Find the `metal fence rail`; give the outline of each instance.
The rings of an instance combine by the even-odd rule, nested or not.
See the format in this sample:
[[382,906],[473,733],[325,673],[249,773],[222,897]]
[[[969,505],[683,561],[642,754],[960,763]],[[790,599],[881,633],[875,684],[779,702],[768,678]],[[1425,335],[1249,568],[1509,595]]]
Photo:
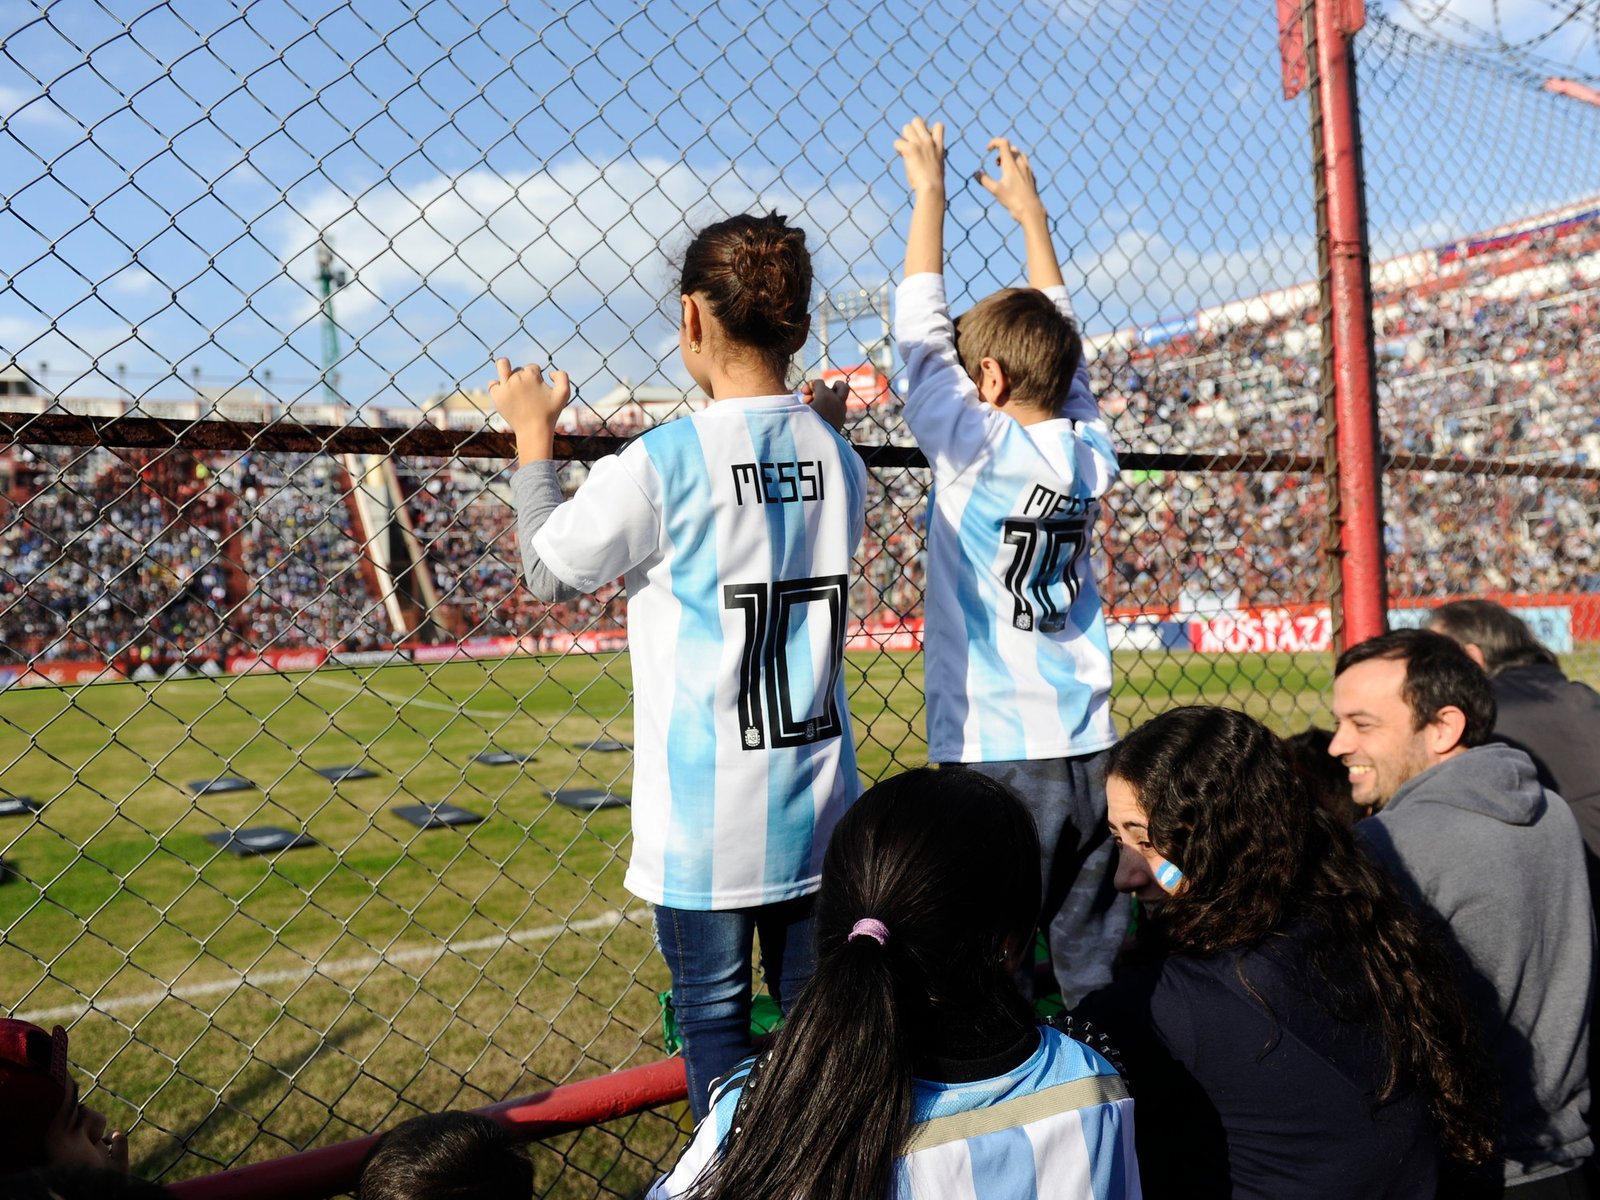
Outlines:
[[[132,1132],[136,1171],[173,1180],[364,1135],[419,1110],[477,1106],[659,1058],[668,1044],[646,910],[623,890],[631,716],[622,597],[543,606],[520,587],[505,469],[511,449],[480,388],[495,354],[570,370],[579,396],[558,445],[569,487],[623,439],[698,403],[675,359],[672,253],[708,217],[775,206],[808,229],[820,290],[801,368],[852,382],[851,434],[871,468],[870,522],[851,595],[850,684],[862,769],[871,778],[924,761],[920,634],[927,471],[905,428],[886,321],[908,210],[889,141],[919,111],[951,125],[951,293],[962,306],[1021,275],[1019,239],[969,176],[989,135],[1008,131],[1039,165],[1103,406],[1124,457],[1098,539],[1124,726],[1178,702],[1231,702],[1291,732],[1323,718],[1330,644],[1318,259],[1305,104],[1284,102],[1271,6],[849,1],[527,9],[460,0],[259,0],[126,11],[87,0],[9,8],[0,51],[0,717],[1,1009],[67,1027],[87,1098]],[[1574,365],[1553,400],[1524,398],[1525,369],[1485,356],[1388,354],[1389,341],[1453,350],[1445,317],[1477,293],[1432,249],[1537,211],[1480,152],[1481,189],[1450,209],[1447,165],[1409,158],[1453,88],[1493,88],[1509,130],[1542,125],[1553,99],[1522,99],[1526,80],[1375,18],[1361,41],[1367,113],[1388,112],[1369,159],[1385,446],[1390,458],[1390,576],[1400,605],[1486,582],[1554,604],[1592,588],[1597,459],[1573,423],[1594,407],[1594,373]],[[633,1195],[681,1144],[680,1114],[668,1110],[565,1136],[539,1152],[540,1190],[558,1196]],[[1595,296],[1540,286],[1511,301],[1573,365],[1597,360],[1578,332]],[[1594,175],[1591,117],[1551,107],[1551,191]],[[1586,271],[1590,230],[1573,226],[1543,243],[1547,267]],[[266,826],[310,844],[267,852],[240,833]],[[444,804],[472,823],[420,829],[412,820]],[[1475,508],[1494,512],[1492,531],[1451,526]],[[1523,410],[1514,444],[1497,424],[1507,403]]]

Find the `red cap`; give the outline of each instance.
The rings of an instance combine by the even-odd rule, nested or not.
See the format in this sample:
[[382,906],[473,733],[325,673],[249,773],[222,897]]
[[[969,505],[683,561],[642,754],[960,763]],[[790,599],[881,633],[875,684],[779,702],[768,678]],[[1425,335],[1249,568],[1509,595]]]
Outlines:
[[68,1039],[65,1029],[56,1025],[50,1033],[22,1020],[0,1018],[0,1161],[23,1166],[42,1160],[44,1135],[72,1091],[67,1062]]

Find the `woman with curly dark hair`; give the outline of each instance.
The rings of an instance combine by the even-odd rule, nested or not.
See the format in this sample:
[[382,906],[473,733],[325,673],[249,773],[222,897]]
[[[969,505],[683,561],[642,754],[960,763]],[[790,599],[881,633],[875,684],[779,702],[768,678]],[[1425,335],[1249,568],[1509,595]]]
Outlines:
[[1121,854],[1116,885],[1144,901],[1146,914],[1128,974],[1086,1000],[1077,1013],[1107,1028],[1124,1057],[1139,1108],[1138,1148],[1147,1197],[1432,1198],[1443,1167],[1477,1165],[1493,1157],[1497,1107],[1490,1069],[1448,955],[1379,869],[1359,854],[1350,836],[1310,800],[1278,737],[1244,713],[1193,706],[1168,712],[1134,731],[1112,752],[1108,770],[1109,820]]

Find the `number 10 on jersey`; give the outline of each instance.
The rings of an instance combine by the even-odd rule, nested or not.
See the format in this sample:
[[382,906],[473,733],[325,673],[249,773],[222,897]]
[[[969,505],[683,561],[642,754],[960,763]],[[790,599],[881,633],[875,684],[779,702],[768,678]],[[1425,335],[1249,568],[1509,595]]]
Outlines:
[[[742,747],[746,750],[800,746],[839,736],[844,728],[835,697],[843,653],[848,581],[844,574],[782,581],[724,585],[724,608],[744,614],[744,640],[739,661],[738,704]],[[817,642],[815,621],[824,621],[826,659],[807,712],[796,712],[791,670],[794,657],[808,674]]]
[[1009,519],[1003,522],[1003,543],[1012,549],[1012,558],[1005,571],[1004,580],[1013,602],[1011,622],[1015,628],[1055,634],[1067,628],[1068,616],[1081,588],[1076,566],[1087,545],[1089,524],[1086,517],[1064,520]]

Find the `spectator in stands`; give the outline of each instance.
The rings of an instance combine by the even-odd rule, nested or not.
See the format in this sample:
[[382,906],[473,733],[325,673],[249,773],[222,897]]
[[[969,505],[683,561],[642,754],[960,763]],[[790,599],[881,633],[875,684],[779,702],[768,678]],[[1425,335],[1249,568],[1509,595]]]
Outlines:
[[817,906],[817,969],[770,1049],[727,1079],[677,1167],[648,1193],[648,1200],[833,1197],[935,1200],[978,1193],[987,1200],[1120,1200],[1140,1194],[1132,1149],[1132,1104],[1114,1067],[1096,1051],[1050,1026],[1040,1026],[1014,984],[1015,968],[1031,950],[1039,902],[1038,843],[1028,811],[1005,788],[972,770],[924,768],[890,778],[871,788],[839,824],[827,851]]
[[0,1146],[7,1169],[16,1170],[47,1166],[81,1167],[127,1174],[129,1151],[127,1137],[120,1131],[106,1132],[106,1116],[80,1103],[78,1089],[68,1071],[68,1039],[65,1030],[56,1025],[50,1033],[26,1021],[0,1018]]
[[1597,881],[1595,865],[1600,862],[1600,694],[1586,684],[1566,678],[1555,655],[1539,641],[1521,618],[1490,600],[1462,600],[1443,605],[1431,614],[1428,627],[1454,639],[1489,676],[1496,707],[1494,733],[1498,739],[1525,750],[1534,761],[1542,786],[1558,794],[1569,803],[1591,857],[1591,889]]
[[1149,1196],[1324,1199],[1432,1197],[1441,1155],[1479,1164],[1493,1155],[1495,1116],[1488,1064],[1448,956],[1381,872],[1358,853],[1349,835],[1310,800],[1279,739],[1252,718],[1224,708],[1190,707],[1170,711],[1133,731],[1112,751],[1108,782],[1111,827],[1122,855],[1117,884],[1148,900],[1128,972],[1081,1004],[1076,1014],[1104,1027],[1124,1058],[1137,1101],[1139,1158]]
[[655,908],[656,938],[671,971],[674,1008],[684,1037],[691,1106],[698,1117],[708,1110],[711,1083],[750,1053],[752,939],[759,935],[767,985],[786,1012],[811,968],[810,906],[828,836],[859,790],[842,654],[850,572],[863,532],[866,470],[858,454],[819,413],[825,402],[841,420],[848,387],[816,385],[816,411],[787,386],[788,364],[807,338],[813,274],[803,232],[774,215],[732,217],[700,230],[686,250],[680,282],[680,351],[686,370],[712,401],[705,409],[645,433],[619,453],[596,462],[576,494],[563,505],[552,457],[556,422],[571,393],[564,372],[547,385],[537,366],[516,371],[502,358],[489,393],[515,434],[521,466],[513,478],[524,569],[531,591],[547,600],[569,600],[625,578],[634,690],[633,851],[624,884]]
[[1355,837],[1415,904],[1439,920],[1464,972],[1468,994],[1500,1074],[1503,1169],[1453,1181],[1444,1196],[1514,1195],[1520,1200],[1588,1195],[1581,1168],[1593,1149],[1585,1118],[1590,1093],[1587,1060],[1595,943],[1581,839],[1569,807],[1539,785],[1533,762],[1520,749],[1490,742],[1496,709],[1488,678],[1453,640],[1432,631],[1402,628],[1347,649],[1336,663],[1333,702],[1337,731],[1329,750],[1348,768],[1355,802],[1378,812],[1355,826]]
[[419,1116],[404,1122],[380,1136],[363,1165],[355,1200],[530,1200],[534,1183],[532,1164],[521,1141],[500,1123],[478,1113],[446,1112]]

